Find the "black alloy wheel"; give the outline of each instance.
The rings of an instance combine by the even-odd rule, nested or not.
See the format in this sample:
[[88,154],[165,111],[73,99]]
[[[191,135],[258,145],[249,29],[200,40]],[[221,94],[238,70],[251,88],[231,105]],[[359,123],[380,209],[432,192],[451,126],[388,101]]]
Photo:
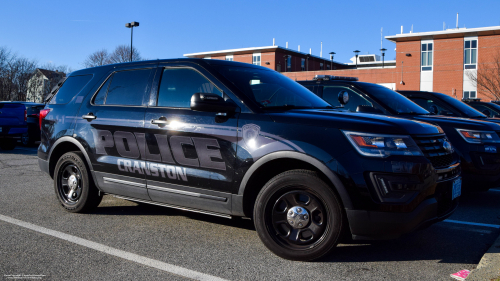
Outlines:
[[98,206],[102,198],[95,185],[84,161],[83,153],[77,152],[68,152],[60,157],[55,167],[54,182],[54,187],[57,198],[63,207],[70,212],[86,212],[91,210]]
[[329,253],[339,241],[344,226],[341,204],[336,194],[329,185],[319,178],[315,172],[306,170],[290,170],[276,176],[265,185],[257,197],[254,209],[254,222],[260,238],[267,248],[280,257],[293,260],[307,261],[317,259]]

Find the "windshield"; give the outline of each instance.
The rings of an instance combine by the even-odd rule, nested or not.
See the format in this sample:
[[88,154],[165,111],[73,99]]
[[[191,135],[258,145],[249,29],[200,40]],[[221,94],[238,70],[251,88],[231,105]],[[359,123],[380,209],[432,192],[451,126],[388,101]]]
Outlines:
[[308,108],[332,108],[329,104],[304,87],[283,75],[273,71],[262,69],[233,66],[221,66],[217,68],[218,72],[231,82],[262,109],[266,110],[279,109]]
[[363,88],[368,94],[372,96],[379,101],[380,104],[386,107],[395,114],[410,114],[423,115],[430,114],[429,112],[402,95],[383,86],[378,85],[374,84],[356,84]]
[[468,117],[471,118],[486,118],[487,116],[466,104],[452,97],[445,95],[439,95],[440,98],[444,101],[450,104],[458,110],[460,111]]

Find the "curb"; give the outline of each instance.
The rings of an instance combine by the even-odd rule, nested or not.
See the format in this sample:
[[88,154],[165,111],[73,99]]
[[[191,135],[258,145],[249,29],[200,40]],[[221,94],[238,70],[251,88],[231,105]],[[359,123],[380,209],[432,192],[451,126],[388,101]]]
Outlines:
[[486,281],[484,280],[491,281],[489,280],[495,281],[500,280],[500,235],[489,249],[483,256],[478,265],[476,269],[472,270],[468,277],[465,279],[468,281]]

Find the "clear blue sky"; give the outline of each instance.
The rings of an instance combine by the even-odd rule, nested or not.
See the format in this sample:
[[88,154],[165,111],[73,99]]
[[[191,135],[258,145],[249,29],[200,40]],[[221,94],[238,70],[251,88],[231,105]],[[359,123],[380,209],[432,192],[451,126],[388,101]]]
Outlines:
[[[140,21],[140,27],[134,29],[134,44],[145,58],[176,58],[188,53],[247,47],[270,46],[274,37],[278,46],[284,46],[288,40],[290,48],[296,49],[299,44],[303,52],[312,48],[313,55],[319,55],[321,40],[323,44],[323,57],[328,57],[327,53],[333,51],[337,53],[334,60],[348,63],[353,50],[378,54],[380,47],[380,31],[382,27],[384,36],[400,33],[400,26],[404,25],[404,33],[409,32],[412,24],[414,32],[442,30],[444,21],[448,27],[455,27],[456,13],[460,13],[459,26],[470,28],[500,25],[500,0],[482,1],[460,0],[408,1],[396,0],[374,1],[301,1],[294,0],[282,1],[265,0],[199,1],[180,0],[172,1],[101,1],[52,1],[2,0],[0,23],[0,46],[5,46],[23,56],[36,59],[42,64],[49,62],[59,65],[67,65],[75,69],[82,69],[82,63],[89,54],[99,49],[106,48],[111,51],[119,44],[130,44],[130,29],[125,28],[125,22]],[[394,44],[384,39],[384,47],[388,49],[386,59],[391,60],[395,57]]]

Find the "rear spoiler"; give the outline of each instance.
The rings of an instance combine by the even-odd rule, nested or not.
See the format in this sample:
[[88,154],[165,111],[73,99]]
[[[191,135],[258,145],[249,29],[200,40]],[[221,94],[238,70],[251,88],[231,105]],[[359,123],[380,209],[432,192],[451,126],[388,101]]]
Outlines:
[[60,79],[56,86],[53,87],[51,91],[47,96],[45,100],[45,103],[48,103],[58,91],[63,84],[67,78],[68,77],[62,77],[64,78]]

